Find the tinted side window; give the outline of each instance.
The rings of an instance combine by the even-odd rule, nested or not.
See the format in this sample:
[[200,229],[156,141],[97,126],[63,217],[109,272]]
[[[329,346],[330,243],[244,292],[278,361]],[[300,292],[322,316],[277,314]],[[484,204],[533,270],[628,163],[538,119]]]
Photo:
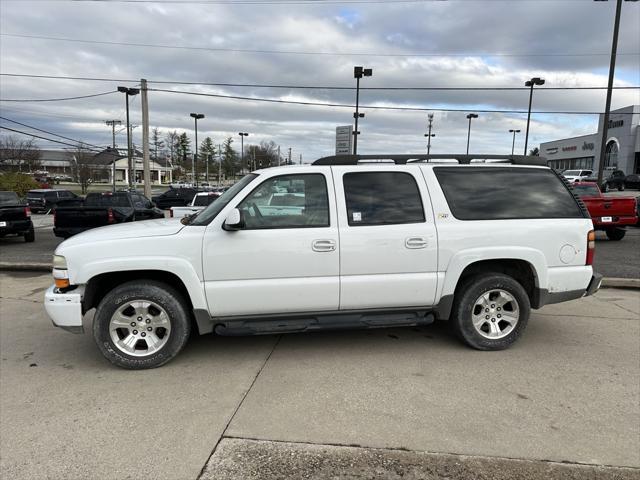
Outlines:
[[[329,210],[327,186],[325,177],[321,174],[301,174],[299,175],[285,175],[271,178],[263,182],[246,198],[237,206],[243,213],[246,229],[300,228],[309,227],[329,227]],[[296,198],[296,202],[279,203],[275,204],[271,203],[272,192],[294,192],[280,195],[291,195]]]
[[46,192],[45,195],[45,199],[48,201],[57,201],[58,197],[56,192]]
[[434,172],[442,188],[453,215],[460,220],[518,219],[539,218],[580,218],[584,217],[576,200],[564,184],[551,170],[527,168],[473,167],[435,167]]
[[348,222],[350,226],[401,224],[425,222],[425,218],[422,201],[416,181],[412,175],[404,172],[364,172],[360,173],[348,173],[343,176]]

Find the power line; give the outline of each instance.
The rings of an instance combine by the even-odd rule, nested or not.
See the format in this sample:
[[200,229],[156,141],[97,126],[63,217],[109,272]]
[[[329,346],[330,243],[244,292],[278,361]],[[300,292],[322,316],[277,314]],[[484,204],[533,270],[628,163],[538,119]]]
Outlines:
[[[351,91],[356,89],[352,86],[295,85],[234,83],[224,82],[196,82],[161,80],[147,80],[148,84],[184,85],[250,88],[298,89],[311,90],[338,90]],[[436,87],[360,87],[360,90],[381,91],[513,91],[530,90],[527,87],[448,87],[434,86]],[[100,77],[80,77],[24,74],[0,73],[0,76],[27,78],[62,80],[92,81],[130,83],[140,81],[131,79],[112,79]],[[560,90],[606,90],[607,86],[566,86],[546,87],[538,92]],[[614,86],[614,90],[623,90],[640,89],[640,86]]]
[[[61,141],[40,136],[35,134],[25,132],[7,127],[0,125],[0,129],[6,130],[25,135],[55,143],[70,146],[76,148],[80,147],[84,145],[81,141],[80,145],[75,144],[71,144],[66,142]],[[96,151],[96,150],[89,148],[86,150],[92,151]]]
[[68,140],[82,144],[99,149],[103,149],[100,146],[84,142],[71,138],[61,135],[45,130],[22,123],[8,118],[0,116],[0,119],[28,128],[50,135],[52,135],[63,139]]
[[[348,104],[299,101],[254,97],[218,94],[213,94],[172,90],[149,88],[149,91],[210,97],[261,102],[284,104],[327,107],[350,108],[354,108],[354,105]],[[527,113],[527,110],[510,110],[468,109],[456,109],[438,108],[416,107],[390,106],[361,106],[359,108],[381,110],[408,111],[415,111],[428,112],[432,111],[443,112],[468,112],[472,110],[479,113],[500,113],[523,114]],[[579,115],[599,115],[604,112],[586,112],[564,111],[533,111],[530,113],[539,114],[556,114]],[[632,115],[634,113],[630,112],[628,114]],[[625,114],[624,112],[619,114]]]
[[[328,56],[398,57],[574,57],[609,56],[610,54],[605,52],[599,53],[557,53],[553,52],[547,53],[467,53],[386,53],[364,52],[337,52],[315,51],[276,50],[194,46],[124,42],[58,37],[24,34],[0,33],[1,36],[76,43],[154,48],[222,52],[268,54],[299,55]],[[617,55],[640,56],[640,52],[624,52]]]
[[117,91],[110,91],[106,92],[81,96],[69,97],[62,98],[42,99],[0,99],[0,101],[5,102],[48,102],[65,101],[72,100],[83,99],[102,96],[117,93]]

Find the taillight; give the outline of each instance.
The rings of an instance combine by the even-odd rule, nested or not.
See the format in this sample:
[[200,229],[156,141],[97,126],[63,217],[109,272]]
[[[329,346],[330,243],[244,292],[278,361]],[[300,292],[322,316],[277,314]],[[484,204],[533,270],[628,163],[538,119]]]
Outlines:
[[25,215],[27,218],[31,217],[31,212],[30,207],[25,207],[24,210]]
[[113,214],[113,211],[110,207],[108,210],[108,223],[110,224],[115,222],[115,218]]
[[587,246],[586,265],[592,265],[593,263],[595,252],[595,233],[592,229],[588,234],[587,239]]

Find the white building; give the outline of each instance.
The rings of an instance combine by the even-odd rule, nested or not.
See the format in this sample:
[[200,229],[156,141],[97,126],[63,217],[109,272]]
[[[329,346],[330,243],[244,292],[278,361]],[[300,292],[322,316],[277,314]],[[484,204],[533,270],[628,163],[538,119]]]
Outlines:
[[[607,134],[606,150],[604,168],[610,170],[619,169],[628,174],[640,174],[640,105],[632,105],[611,112]],[[557,170],[576,169],[589,169],[597,171],[599,163],[603,121],[604,115],[600,115],[597,133],[542,143],[540,147],[540,155],[547,158],[549,166]]]

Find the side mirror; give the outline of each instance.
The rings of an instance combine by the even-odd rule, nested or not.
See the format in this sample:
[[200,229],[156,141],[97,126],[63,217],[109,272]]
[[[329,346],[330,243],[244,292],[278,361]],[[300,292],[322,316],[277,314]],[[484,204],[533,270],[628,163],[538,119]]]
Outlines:
[[227,216],[222,226],[223,229],[227,231],[235,231],[243,229],[245,226],[245,224],[242,213],[238,208],[234,208]]

